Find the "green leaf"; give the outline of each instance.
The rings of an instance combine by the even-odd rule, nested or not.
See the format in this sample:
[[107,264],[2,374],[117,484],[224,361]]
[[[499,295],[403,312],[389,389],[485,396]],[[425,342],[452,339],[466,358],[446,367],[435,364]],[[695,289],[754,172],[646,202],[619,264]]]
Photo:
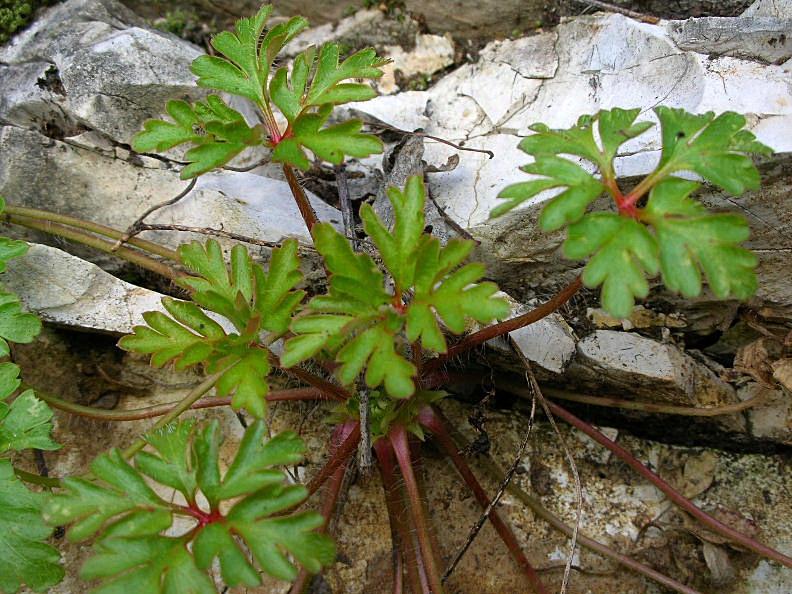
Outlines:
[[757,189],[760,184],[760,175],[751,158],[751,154],[772,154],[772,149],[756,141],[754,135],[745,129],[746,121],[743,115],[732,112],[725,112],[717,116],[712,111],[699,115],[690,114],[681,109],[662,107],[654,109],[661,123],[663,146],[661,160],[657,170],[664,176],[680,171],[692,171],[733,195],[739,195],[749,189]]
[[143,314],[147,326],[134,326],[133,334],[120,338],[119,347],[125,350],[151,355],[151,364],[157,367],[161,367],[174,360],[177,369],[183,369],[207,361],[217,350],[219,341],[226,338],[226,333],[220,325],[209,317],[195,304],[166,297],[161,301],[172,317],[160,312],[147,312]]
[[[73,523],[66,535],[72,540],[83,540],[101,531],[94,555],[83,565],[82,578],[104,580],[95,592],[118,594],[129,592],[174,594],[216,592],[209,573],[218,558],[223,579],[228,586],[260,586],[259,570],[281,579],[294,579],[298,569],[288,556],[313,573],[334,560],[335,550],[331,539],[317,532],[324,519],[315,512],[280,515],[308,497],[305,487],[286,484],[286,476],[277,466],[300,463],[306,446],[296,434],[287,432],[265,441],[266,427],[261,420],[249,425],[228,470],[222,474],[219,457],[222,444],[218,421],[211,421],[198,431],[190,421],[172,425],[147,438],[152,450],[138,453],[132,466],[115,450],[98,457],[91,467],[97,480],[65,479],[65,491],[50,498],[43,514],[50,524]],[[147,479],[183,492],[188,506],[165,502],[148,486]],[[195,519],[195,526],[180,536],[173,536],[173,511]]]
[[36,592],[44,592],[61,581],[65,572],[59,563],[60,553],[46,542],[54,530],[45,524],[41,516],[41,509],[44,497],[41,493],[30,492],[14,474],[12,464],[7,460],[0,460],[0,591],[4,594],[15,594],[24,585]]
[[664,282],[669,289],[679,292],[686,297],[694,297],[700,295],[702,286],[701,275],[703,271],[714,294],[721,299],[729,298],[746,299],[756,292],[757,280],[754,270],[758,263],[757,256],[738,245],[749,237],[750,229],[744,218],[733,214],[709,214],[701,204],[688,197],[700,185],[686,180],[670,177],[653,188],[646,210],[646,218],[655,228],[660,249],[660,264]]
[[8,408],[0,406],[0,453],[11,450],[20,451],[25,449],[56,450],[61,446],[50,438],[52,428],[52,412],[45,402],[36,397],[32,390],[26,390],[19,395]]
[[494,296],[498,288],[492,283],[479,283],[485,268],[474,264],[460,267],[474,246],[472,241],[452,240],[443,248],[437,239],[424,233],[425,191],[421,177],[411,177],[402,191],[392,187],[387,193],[395,212],[393,230],[388,230],[369,205],[362,205],[360,212],[364,229],[378,249],[384,266],[395,285],[393,292],[385,288],[385,276],[368,253],[354,253],[348,240],[328,224],[318,224],[313,228],[314,243],[331,275],[328,294],[315,297],[310,301],[307,314],[296,318],[290,327],[295,336],[287,341],[281,363],[285,366],[293,366],[326,348],[340,365],[336,373],[343,384],[348,385],[365,372],[365,382],[371,389],[383,385],[390,396],[402,399],[413,394],[415,368],[404,355],[405,343],[401,332],[406,328],[407,341],[420,340],[423,347],[438,352],[446,352],[446,344],[440,324],[455,333],[464,332],[467,319],[486,322],[507,316],[509,309],[505,300]]
[[[266,348],[260,345],[262,331],[270,332],[266,345],[287,331],[292,316],[304,297],[304,291],[293,288],[302,281],[296,240],[285,240],[282,246],[273,250],[268,273],[253,261],[244,247],[237,245],[231,251],[230,268],[226,263],[220,244],[212,239],[203,244],[194,242],[180,246],[179,253],[182,264],[196,275],[179,279],[180,285],[191,290],[194,303],[165,298],[162,302],[169,315],[159,312],[147,312],[144,316],[147,326],[135,326],[133,334],[122,338],[118,345],[123,349],[152,355],[152,365],[161,366],[173,360],[178,370],[200,364],[206,365],[210,373],[222,373],[215,387],[221,396],[233,394],[232,405],[236,411],[243,407],[256,417],[263,417],[266,411],[265,397],[269,390],[267,377],[271,369]],[[222,325],[205,312],[215,312],[230,321],[238,333],[227,333]]]
[[215,372],[227,368],[225,372],[220,376],[215,386],[219,396],[233,395],[231,405],[234,410],[246,409],[253,417],[262,418],[266,413],[266,403],[265,398],[270,389],[267,379],[271,369],[268,359],[267,351],[255,348],[245,348],[241,355],[234,354],[213,363],[209,368],[209,372]]
[[27,253],[29,247],[26,242],[5,237],[0,237],[0,273],[5,272],[9,260],[20,257]]
[[12,293],[0,290],[0,337],[3,341],[0,350],[0,356],[8,355],[8,348],[5,341],[9,341],[23,344],[30,343],[41,332],[41,322],[36,315],[26,312],[22,309],[22,305],[18,297]]
[[332,104],[326,104],[316,112],[304,112],[294,120],[291,132],[276,144],[272,157],[274,161],[289,164],[303,170],[310,169],[311,163],[305,150],[307,149],[317,158],[339,166],[346,156],[361,158],[382,152],[383,144],[377,137],[360,133],[362,121],[353,119],[336,125],[324,126],[332,112]]
[[224,165],[246,148],[262,143],[260,128],[248,126],[242,114],[231,108],[219,96],[211,95],[204,101],[195,102],[192,106],[184,101],[169,101],[166,109],[173,122],[154,119],[144,122],[144,129],[134,137],[132,145],[136,152],[162,152],[184,143],[195,145],[184,156],[189,163],[181,172],[181,179],[192,178]]
[[657,243],[646,227],[633,219],[610,213],[592,213],[569,227],[568,236],[563,246],[566,257],[573,259],[581,259],[592,256],[585,268],[582,277],[585,286],[592,288],[602,285],[602,306],[612,315],[619,318],[628,317],[634,305],[634,297],[647,297],[649,288],[646,275],[655,276],[659,270],[658,251]]
[[224,31],[211,38],[211,45],[219,55],[215,56],[202,56],[193,61],[191,70],[198,78],[197,82],[199,86],[206,87],[245,97],[255,102],[263,103],[263,92],[266,76],[259,54],[259,42],[272,9],[272,5],[264,5],[254,17],[237,20],[235,33]]
[[[574,155],[590,162],[598,168],[603,177],[610,179],[614,177],[612,162],[622,144],[648,130],[653,124],[649,122],[634,123],[640,109],[625,110],[617,108],[610,110],[603,110],[592,116],[586,115],[580,117],[575,126],[568,129],[551,129],[543,124],[536,124],[530,127],[534,134],[522,139],[519,148],[535,158],[535,162],[521,168],[527,173],[542,177],[508,186],[498,196],[508,201],[492,210],[491,216],[496,217],[506,213],[546,190],[554,188],[566,188],[546,205],[540,217],[540,225],[544,231],[553,231],[580,220],[588,206],[606,189],[602,182],[577,164],[558,155]],[[595,123],[599,137],[599,145],[595,137]]]

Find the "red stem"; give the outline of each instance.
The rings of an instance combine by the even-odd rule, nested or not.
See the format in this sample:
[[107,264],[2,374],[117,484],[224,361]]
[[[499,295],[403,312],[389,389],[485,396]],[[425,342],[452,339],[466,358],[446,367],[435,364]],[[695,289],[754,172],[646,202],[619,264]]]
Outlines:
[[648,480],[664,493],[669,499],[709,528],[724,537],[762,556],[775,561],[787,567],[792,569],[792,558],[785,555],[755,540],[724,524],[697,507],[660,477],[651,471],[628,451],[602,434],[589,424],[555,403],[547,401],[548,406],[553,413],[578,429],[608,449],[638,473]]
[[360,428],[359,423],[355,422],[349,426],[349,432],[346,433],[338,447],[335,451],[331,450],[328,461],[316,476],[312,479],[307,488],[310,495],[316,492],[329,477],[333,475],[342,464],[346,464],[348,460],[354,453],[360,440]]
[[329,395],[332,399],[344,402],[351,397],[351,394],[343,388],[312,373],[297,367],[291,368],[282,368],[283,371]]
[[390,441],[403,477],[418,541],[426,570],[426,574],[432,594],[442,594],[443,590],[436,560],[432,549],[428,526],[424,512],[418,485],[413,469],[407,433],[404,427],[400,425],[394,425],[388,435]]
[[[426,407],[419,414],[419,422],[431,432],[442,448],[452,461],[457,470],[473,493],[482,509],[486,510],[490,504],[491,500],[459,452],[441,417],[431,407]],[[509,551],[514,560],[529,580],[534,591],[538,594],[548,594],[547,590],[533,567],[523,552],[514,534],[495,509],[490,511],[488,517]]]
[[[325,487],[320,514],[324,517],[324,524],[316,531],[321,533],[326,531],[339,499],[350,457],[347,457],[334,471],[330,480]],[[331,455],[335,454],[344,441],[354,430],[354,424],[348,421],[346,424],[337,426],[331,439],[330,451]],[[294,582],[290,590],[290,594],[301,594],[308,584],[310,575],[303,567]]]
[[410,532],[403,518],[406,508],[396,476],[396,463],[393,450],[388,440],[380,438],[373,445],[378,460],[389,518],[394,558],[394,571],[393,594],[403,594],[403,565],[406,565],[409,582],[414,594],[418,594],[423,590],[418,569],[418,564],[423,565],[419,550],[414,547]]
[[283,171],[301,215],[309,231],[312,231],[313,227],[319,222],[316,213],[303,189],[300,184],[291,166],[284,164]]
[[582,288],[582,280],[578,276],[576,279],[545,303],[524,314],[499,323],[488,326],[466,337],[456,344],[450,347],[446,353],[426,363],[424,367],[425,372],[432,371],[453,357],[469,350],[485,342],[536,322],[556,311]]

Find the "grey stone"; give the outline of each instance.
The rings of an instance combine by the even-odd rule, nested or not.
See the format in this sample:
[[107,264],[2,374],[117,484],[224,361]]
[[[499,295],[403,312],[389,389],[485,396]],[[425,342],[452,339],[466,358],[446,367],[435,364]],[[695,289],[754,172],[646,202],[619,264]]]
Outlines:
[[[84,136],[74,139],[54,140],[38,133],[11,126],[0,127],[0,192],[10,204],[53,211],[104,224],[123,231],[148,208],[179,194],[187,185],[169,162],[138,155],[112,145],[97,147]],[[221,229],[266,241],[276,241],[288,236],[295,237],[304,243],[311,241],[286,182],[260,176],[254,173],[220,172],[202,177],[192,192],[177,203],[154,213],[146,222]],[[205,236],[191,233],[160,231],[143,234],[171,247],[190,239],[206,240]],[[309,199],[322,220],[340,222],[340,213],[309,192]],[[118,266],[118,259],[77,247],[75,253],[110,269]],[[35,233],[25,236],[36,241],[48,243],[55,241],[50,235]]]
[[28,309],[37,313],[43,321],[84,330],[118,334],[131,333],[133,325],[144,324],[142,314],[147,311],[162,311],[161,294],[120,280],[91,263],[51,246],[33,244],[25,256],[10,261],[2,280],[6,287],[17,294]]
[[49,10],[29,29],[15,38],[12,44],[0,50],[0,62],[6,63],[0,70],[0,86],[12,89],[0,103],[0,118],[17,125],[45,130],[43,123],[67,121],[69,125],[57,135],[66,137],[75,125],[103,133],[116,142],[128,144],[146,119],[158,116],[163,112],[167,100],[177,98],[197,98],[205,93],[196,88],[189,67],[191,61],[202,53],[200,49],[174,36],[145,28],[137,17],[114,0],[70,0]]
[[651,401],[694,406],[711,406],[735,403],[737,399],[734,389],[715,375],[712,371],[672,344],[659,342],[636,334],[606,330],[599,330],[578,342],[576,359],[569,369],[570,377],[586,386],[598,387],[620,397],[639,396]]
[[768,16],[786,19],[792,18],[792,0],[757,0],[743,12],[741,16],[748,17],[757,17]]
[[792,57],[792,16],[785,18],[755,16],[731,18],[711,17],[669,22],[667,26],[671,37],[680,49],[713,55],[723,55],[749,59],[757,59],[772,63],[780,63]]

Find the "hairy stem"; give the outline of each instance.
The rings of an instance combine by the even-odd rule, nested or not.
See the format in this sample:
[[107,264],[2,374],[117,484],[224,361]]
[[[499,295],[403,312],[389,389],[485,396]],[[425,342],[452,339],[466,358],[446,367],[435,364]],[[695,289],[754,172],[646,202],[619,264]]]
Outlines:
[[[326,532],[339,499],[350,458],[348,457],[333,473],[324,490],[322,503],[321,514],[324,518],[324,523],[316,532]],[[330,452],[335,453],[349,434],[354,430],[354,424],[348,423],[335,428],[331,442]],[[302,594],[308,585],[310,574],[303,568],[298,575],[290,590],[290,594]]]
[[418,541],[426,570],[426,574],[432,594],[442,594],[443,590],[440,574],[431,544],[431,540],[417,481],[414,473],[406,429],[400,425],[396,425],[391,428],[388,436],[397,460],[403,478]]
[[280,368],[286,373],[300,380],[325,393],[334,400],[345,401],[349,399],[351,395],[347,390],[312,373],[298,367]]
[[[219,378],[227,369],[222,372],[209,376],[202,382],[194,388],[152,427],[148,432],[153,432],[167,425],[176,419],[183,413],[191,408],[194,403],[198,401],[201,397],[212,389]],[[128,459],[144,448],[147,442],[142,436],[126,449],[122,453],[123,458]]]
[[179,271],[136,250],[123,247],[113,251],[114,243],[100,238],[75,228],[48,221],[41,221],[17,215],[5,215],[8,222],[68,239],[107,253],[112,254],[164,277],[173,280],[183,277],[185,273]]
[[[38,209],[11,206],[7,205],[3,213],[8,215],[19,216],[42,221],[47,221],[77,228],[113,239],[118,240],[123,237],[124,233],[111,227],[69,216]],[[179,261],[178,255],[175,251],[150,241],[137,238],[133,238],[127,241],[128,244],[158,256],[174,261]]]
[[295,174],[293,169],[290,165],[284,164],[283,170],[289,186],[301,215],[309,231],[312,231],[314,225],[319,222],[316,213]]
[[660,477],[650,470],[623,447],[608,438],[588,423],[580,419],[556,403],[548,402],[548,406],[553,413],[578,429],[605,447],[660,490],[674,503],[682,509],[700,521],[703,525],[724,537],[762,556],[775,561],[787,567],[792,569],[792,558],[785,555],[751,538],[728,526],[708,514],[696,506]]
[[381,438],[374,442],[373,446],[376,453],[383,485],[391,530],[394,572],[393,594],[401,594],[403,590],[403,566],[406,566],[410,587],[414,594],[419,594],[422,590],[417,563],[422,563],[419,550],[413,546],[413,542],[409,528],[404,520],[404,515],[407,511],[397,479],[395,455],[391,446],[387,439]]
[[339,467],[346,464],[349,459],[355,452],[360,439],[360,429],[359,424],[355,422],[350,428],[348,433],[336,449],[330,453],[329,458],[325,465],[311,481],[307,488],[310,495],[316,492],[329,477],[332,476]]
[[443,450],[450,459],[465,482],[473,493],[480,506],[488,513],[488,517],[509,551],[510,555],[521,569],[537,594],[547,594],[548,592],[537,573],[523,552],[513,532],[491,505],[492,501],[476,478],[472,471],[460,454],[439,413],[427,406],[420,414],[419,419],[422,425],[429,429]]
[[553,313],[573,297],[582,288],[582,280],[578,277],[548,301],[528,312],[516,317],[484,328],[466,337],[456,344],[450,347],[446,353],[426,363],[425,371],[432,371],[452,358],[490,340],[536,322]]
[[[161,416],[171,411],[178,402],[169,403],[127,410],[108,410],[82,405],[67,401],[36,389],[37,396],[55,408],[77,416],[106,421],[118,422],[133,421]],[[273,391],[266,396],[267,402],[306,400],[328,400],[329,398],[325,393],[315,388],[298,388]],[[194,403],[190,406],[191,410],[227,406],[231,404],[232,397],[224,398],[208,398]]]

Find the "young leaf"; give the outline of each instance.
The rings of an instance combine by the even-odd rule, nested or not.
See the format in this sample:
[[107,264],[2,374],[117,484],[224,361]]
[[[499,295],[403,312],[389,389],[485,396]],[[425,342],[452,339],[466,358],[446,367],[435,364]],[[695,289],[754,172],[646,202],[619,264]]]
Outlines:
[[679,292],[686,297],[697,297],[701,291],[701,271],[703,271],[714,294],[720,299],[733,298],[746,299],[756,291],[757,281],[754,269],[758,262],[756,255],[738,245],[749,237],[750,231],[748,224],[741,216],[730,214],[709,214],[703,206],[688,197],[700,185],[686,180],[671,177],[654,187],[645,210],[645,218],[655,228],[660,250],[660,264],[664,282],[669,289]]
[[[121,339],[119,346],[123,349],[152,355],[152,364],[159,367],[173,361],[179,370],[203,363],[210,373],[221,373],[215,388],[221,396],[233,394],[232,406],[236,411],[243,407],[255,417],[263,417],[266,411],[265,398],[269,390],[267,379],[271,369],[267,350],[259,345],[261,331],[269,331],[275,338],[286,332],[292,315],[304,297],[304,291],[293,289],[302,279],[295,240],[286,240],[280,248],[273,249],[268,273],[253,262],[245,248],[236,245],[231,252],[231,267],[226,264],[220,244],[212,239],[203,244],[193,242],[179,247],[180,262],[197,275],[180,279],[180,284],[191,290],[194,303],[164,298],[163,303],[169,315],[159,312],[147,312],[144,316],[147,326],[135,326],[132,334]],[[230,321],[239,333],[227,333],[223,326],[203,310],[216,313]]]
[[332,104],[325,104],[316,113],[302,113],[293,123],[291,134],[286,136],[276,144],[272,157],[274,161],[289,164],[303,170],[309,169],[311,164],[305,149],[310,150],[315,157],[336,165],[341,164],[346,156],[363,158],[383,151],[383,144],[376,136],[359,133],[363,122],[353,119],[342,123],[324,127],[332,112]]
[[295,319],[291,328],[295,336],[287,341],[280,363],[290,367],[325,349],[332,352],[339,364],[338,375],[343,384],[351,384],[364,369],[366,383],[371,389],[383,384],[389,395],[398,398],[411,396],[415,389],[412,379],[416,368],[404,357],[400,334],[406,325],[406,338],[410,341],[420,340],[423,347],[445,353],[446,347],[438,316],[450,331],[461,334],[465,328],[465,321],[470,318],[484,323],[508,315],[508,303],[494,295],[498,289],[493,283],[478,283],[484,273],[483,266],[472,264],[458,268],[472,250],[473,242],[454,239],[442,248],[437,239],[424,233],[425,188],[420,177],[411,177],[403,192],[393,187],[388,192],[395,214],[394,228],[388,230],[369,205],[362,205],[360,212],[366,233],[378,248],[385,268],[395,282],[394,293],[385,288],[385,277],[368,254],[353,252],[348,240],[327,223],[314,226],[314,243],[331,275],[328,295],[314,297],[309,304],[309,314]]
[[657,170],[664,176],[680,171],[692,171],[733,195],[739,195],[749,189],[758,189],[761,176],[750,158],[751,154],[772,154],[772,149],[758,142],[752,133],[744,129],[746,123],[745,116],[732,112],[725,112],[716,117],[712,111],[698,116],[680,109],[660,106],[654,110],[661,124],[663,146],[661,160]]
[[[553,188],[567,188],[547,204],[540,217],[540,224],[544,231],[553,231],[581,219],[589,204],[606,189],[603,184],[579,165],[558,156],[563,154],[578,156],[595,165],[606,178],[614,178],[612,162],[620,146],[628,140],[641,134],[653,125],[649,122],[634,123],[640,109],[625,110],[617,108],[611,110],[602,110],[593,116],[585,115],[580,117],[575,126],[568,129],[551,129],[543,124],[536,124],[530,127],[534,134],[522,139],[519,148],[536,159],[533,163],[520,168],[527,173],[542,176],[541,178],[508,186],[498,196],[508,201],[492,210],[491,216],[496,217],[504,214],[545,190]],[[601,146],[595,141],[594,130],[595,123],[599,134]]]
[[15,594],[24,585],[36,592],[44,592],[61,581],[65,572],[59,563],[60,553],[46,542],[54,529],[45,524],[41,516],[41,509],[44,498],[43,494],[29,491],[15,475],[10,461],[0,459],[0,591],[4,594]]
[[144,122],[144,129],[134,137],[132,145],[136,152],[161,152],[185,143],[194,145],[184,156],[189,163],[181,172],[181,179],[190,179],[226,164],[247,147],[261,144],[261,133],[258,127],[249,127],[241,114],[230,107],[219,96],[211,95],[204,101],[199,101],[191,105],[183,101],[169,101],[166,109],[174,122],[153,119]]
[[566,257],[573,259],[581,259],[592,256],[585,268],[582,277],[583,283],[591,288],[603,285],[601,298],[604,308],[613,315],[620,318],[628,317],[634,305],[634,297],[646,297],[649,287],[645,275],[654,276],[659,270],[656,241],[646,227],[633,219],[610,213],[592,213],[569,227],[568,236],[563,246]]
[[[84,578],[105,580],[95,592],[216,593],[209,573],[218,558],[223,579],[230,588],[239,585],[250,587],[260,585],[259,569],[281,579],[294,579],[298,571],[288,554],[312,573],[334,560],[335,552],[331,539],[314,531],[324,522],[317,512],[278,515],[308,497],[305,487],[286,484],[285,474],[274,467],[301,461],[305,446],[298,436],[288,431],[265,442],[266,427],[261,420],[250,425],[228,470],[221,474],[219,456],[222,439],[217,421],[212,421],[198,431],[190,421],[167,427],[147,439],[153,451],[138,453],[132,466],[115,450],[97,457],[91,467],[97,480],[65,479],[66,492],[51,497],[43,514],[50,524],[72,524],[67,533],[68,539],[81,542],[100,532],[94,556],[85,563],[81,573]],[[186,507],[164,500],[149,485],[147,479],[172,487],[184,495]],[[195,526],[180,536],[164,536],[172,533],[173,512],[195,519]],[[207,509],[196,502],[208,501]]]

